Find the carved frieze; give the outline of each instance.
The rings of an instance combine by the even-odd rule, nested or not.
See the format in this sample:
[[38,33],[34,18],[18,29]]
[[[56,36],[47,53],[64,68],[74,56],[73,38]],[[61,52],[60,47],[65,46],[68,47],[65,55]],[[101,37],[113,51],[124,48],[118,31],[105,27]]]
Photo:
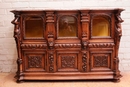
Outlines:
[[80,48],[81,46],[81,44],[55,44],[55,48]]
[[89,47],[94,48],[110,48],[114,47],[115,44],[113,43],[92,43],[88,44]]
[[61,58],[61,67],[64,68],[74,68],[75,66],[76,56],[68,55],[62,55]]
[[42,56],[36,56],[38,55],[34,56],[28,56],[28,67],[31,68],[37,68],[42,67]]
[[95,55],[93,60],[94,62],[94,67],[107,67],[108,65],[108,55]]
[[42,49],[47,47],[47,44],[23,44],[22,43],[21,48],[26,49]]

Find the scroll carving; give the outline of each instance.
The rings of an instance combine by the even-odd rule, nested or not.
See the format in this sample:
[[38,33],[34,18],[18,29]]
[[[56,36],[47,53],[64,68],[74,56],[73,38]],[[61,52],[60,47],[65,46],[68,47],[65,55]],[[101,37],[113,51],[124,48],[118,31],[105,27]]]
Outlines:
[[81,46],[81,44],[55,44],[55,48],[80,48]]
[[49,58],[49,71],[52,72],[54,71],[54,57],[52,52],[50,52],[49,55],[48,60]]
[[42,67],[42,57],[40,56],[28,56],[28,64],[29,68],[37,68]]
[[75,56],[67,55],[62,55],[61,58],[61,67],[64,68],[71,68],[75,67],[75,63],[76,57]]
[[96,48],[110,48],[114,47],[115,44],[113,43],[92,43],[88,44],[89,47]]
[[22,43],[21,48],[26,49],[42,49],[47,47],[47,44],[23,44]]
[[82,63],[83,63],[82,67],[83,71],[87,71],[87,56],[85,52],[84,52],[82,56]]
[[107,67],[108,65],[108,56],[106,55],[102,56],[94,56],[94,61],[93,59],[94,63],[94,67]]

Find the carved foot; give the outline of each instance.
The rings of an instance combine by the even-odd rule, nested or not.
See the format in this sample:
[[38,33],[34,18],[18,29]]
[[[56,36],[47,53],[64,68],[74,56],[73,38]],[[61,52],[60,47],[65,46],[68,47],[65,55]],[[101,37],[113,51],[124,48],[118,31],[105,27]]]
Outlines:
[[116,83],[120,82],[120,79],[115,79],[112,81]]

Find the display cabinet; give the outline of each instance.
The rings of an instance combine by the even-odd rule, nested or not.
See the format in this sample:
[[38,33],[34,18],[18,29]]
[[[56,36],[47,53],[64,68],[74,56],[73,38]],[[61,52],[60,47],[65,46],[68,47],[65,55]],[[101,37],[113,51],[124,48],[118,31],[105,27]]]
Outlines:
[[17,61],[17,70],[16,74],[17,82],[29,80],[106,80],[119,81],[121,76],[119,69],[119,61],[118,54],[120,39],[122,35],[121,23],[124,21],[120,18],[120,14],[124,9],[99,9],[101,10],[93,9],[88,9],[84,10],[15,10],[11,11],[16,16],[12,22],[14,25],[14,37],[16,42],[18,58]]

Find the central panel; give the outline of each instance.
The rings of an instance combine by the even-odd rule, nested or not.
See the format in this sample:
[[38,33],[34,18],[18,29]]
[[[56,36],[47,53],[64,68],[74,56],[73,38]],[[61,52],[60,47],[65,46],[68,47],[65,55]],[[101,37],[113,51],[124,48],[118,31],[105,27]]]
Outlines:
[[79,71],[78,65],[79,66],[80,66],[78,62],[79,62],[79,53],[78,52],[74,52],[72,51],[67,53],[65,52],[58,52],[57,54],[58,58],[57,62],[58,66],[58,71]]

